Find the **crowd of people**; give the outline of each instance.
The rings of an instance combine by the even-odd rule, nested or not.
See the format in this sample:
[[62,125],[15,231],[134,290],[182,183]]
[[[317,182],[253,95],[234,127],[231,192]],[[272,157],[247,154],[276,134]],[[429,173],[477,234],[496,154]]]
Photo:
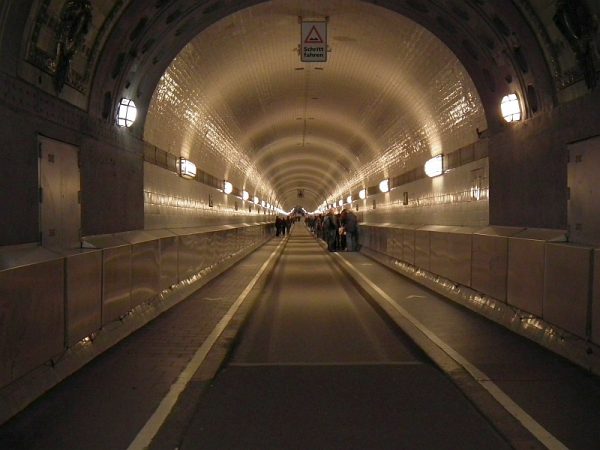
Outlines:
[[356,215],[349,209],[343,209],[340,213],[336,213],[335,209],[331,208],[326,215],[322,214],[314,216],[310,216],[306,218],[306,224],[313,234],[327,243],[328,250],[333,252],[340,251],[356,251],[359,249],[358,238],[358,221]]
[[276,236],[284,236],[290,233],[292,226],[296,219],[290,216],[284,217],[277,216],[275,222],[276,232]]

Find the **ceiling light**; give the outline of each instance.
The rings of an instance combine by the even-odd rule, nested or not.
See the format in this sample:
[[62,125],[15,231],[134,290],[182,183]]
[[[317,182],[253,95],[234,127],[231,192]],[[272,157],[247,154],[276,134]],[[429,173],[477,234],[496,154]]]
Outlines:
[[343,201],[341,198],[338,202],[338,206],[343,206]]
[[347,197],[346,202],[347,203],[352,203],[353,200],[351,195]]
[[503,97],[501,104],[501,110],[503,118],[508,122],[521,121],[521,108],[519,100],[518,95],[514,93]]
[[365,189],[363,189],[359,191],[359,198],[363,200],[367,197],[367,190]]
[[137,108],[132,99],[122,98],[119,104],[117,115],[117,125],[121,127],[128,127],[132,126],[136,119],[137,115]]
[[255,204],[259,204],[259,198],[256,196],[254,196],[253,201]]
[[225,194],[231,194],[233,190],[233,187],[231,183],[227,181],[224,181],[224,185],[223,190]]
[[242,193],[242,198],[245,202],[246,201],[249,199],[249,193],[247,191],[243,190]]
[[187,179],[191,179],[195,178],[197,171],[195,164],[182,157],[177,160],[177,168],[178,174],[182,177]]
[[444,169],[443,168],[443,155],[437,155],[426,162],[424,168],[426,175],[430,177],[435,177],[443,174]]
[[383,179],[379,184],[379,190],[384,193],[388,192],[390,188],[389,187],[389,179]]

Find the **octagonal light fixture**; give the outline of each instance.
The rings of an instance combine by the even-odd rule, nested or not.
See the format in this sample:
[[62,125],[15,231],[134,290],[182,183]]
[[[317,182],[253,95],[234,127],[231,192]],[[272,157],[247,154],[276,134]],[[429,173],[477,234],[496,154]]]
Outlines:
[[501,103],[501,109],[502,115],[505,121],[510,123],[511,122],[520,121],[522,114],[520,102],[517,93],[513,93],[503,97]]
[[121,98],[117,111],[117,125],[120,127],[131,127],[135,121],[137,116],[137,108],[133,100],[125,98]]
[[443,155],[438,155],[428,160],[425,164],[424,167],[425,172],[428,177],[435,177],[440,175],[444,173],[443,162]]
[[197,171],[195,164],[188,160],[182,157],[177,160],[177,172],[182,178],[191,179],[195,178]]
[[383,193],[389,192],[390,188],[389,181],[389,179],[383,179],[379,184],[379,190]]

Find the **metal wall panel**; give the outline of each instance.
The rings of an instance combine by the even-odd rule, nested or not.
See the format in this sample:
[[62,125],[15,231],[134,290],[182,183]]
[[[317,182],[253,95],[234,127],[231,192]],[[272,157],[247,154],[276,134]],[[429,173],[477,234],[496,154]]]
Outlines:
[[501,301],[506,301],[508,261],[508,237],[498,236],[481,235],[475,234],[473,238],[472,273],[472,288]]
[[527,229],[509,238],[507,285],[507,303],[541,317],[543,312],[545,257],[545,241],[562,241],[566,239],[565,232],[561,230]]
[[382,227],[376,227],[375,229],[376,243],[376,247],[379,252],[386,254],[387,252],[387,236],[386,229]]
[[149,300],[158,294],[159,290],[160,267],[159,264],[159,240],[153,240],[147,242],[132,244],[131,274],[132,278],[131,303],[132,308]]
[[407,228],[409,227],[403,229],[403,261],[407,262],[408,264],[415,265],[415,228]]
[[441,276],[448,278],[448,273],[447,266],[449,263],[449,256],[448,233],[440,231],[430,231],[430,271]]
[[69,144],[44,137],[39,135],[40,153],[40,182],[42,190],[42,201],[40,207],[40,227],[43,246],[53,248],[80,248],[81,221],[81,209],[79,200],[80,182],[80,173],[78,161],[78,148]]
[[64,262],[62,258],[0,271],[0,388],[61,353],[65,347],[64,318]]
[[418,229],[415,232],[415,266],[430,271],[430,232],[426,230]]
[[569,236],[571,242],[578,242],[595,245],[600,245],[600,207],[600,192],[597,181],[598,171],[600,164],[600,138],[596,137],[569,146],[568,182],[569,190],[568,212]]
[[471,278],[471,262],[472,230],[461,227],[437,226],[430,226],[422,228],[429,231],[430,235],[430,271],[439,275],[466,286],[470,286]]
[[488,227],[474,234],[472,240],[472,287],[476,290],[502,301],[506,301],[507,293],[508,255],[508,237],[516,234],[523,230],[519,228],[497,227]]
[[594,259],[593,290],[592,304],[591,335],[592,342],[600,346],[600,249],[594,249]]
[[449,258],[445,272],[448,278],[461,284],[467,286],[471,286],[472,246],[472,233],[467,231],[454,233],[447,233],[448,250]]
[[66,278],[66,337],[67,345],[71,346],[101,328],[102,322],[102,251],[88,251],[83,253],[70,255],[65,258]]
[[399,260],[403,260],[403,231],[401,228],[391,227],[386,229],[382,229],[383,232],[387,234],[386,244],[387,250],[388,255]]
[[102,283],[103,289],[102,320],[102,324],[104,325],[118,319],[127,313],[131,308],[131,245],[122,245],[122,246],[103,249],[103,279]]
[[543,313],[543,305],[545,258],[545,241],[537,240],[515,238],[510,237],[508,241],[507,303],[541,317]]
[[194,235],[183,235],[178,237],[178,247],[179,251],[178,262],[178,269],[179,279],[184,280],[197,273],[202,269],[202,254],[199,242],[200,240],[198,236]]
[[543,313],[544,320],[554,324],[580,337],[585,338],[588,315],[588,308],[591,300],[590,283],[592,255],[593,248],[566,244],[560,244],[546,243]]
[[173,285],[178,283],[178,269],[177,265],[178,257],[178,245],[179,239],[175,236],[170,237],[165,237],[160,239],[160,278],[159,289],[164,290]]

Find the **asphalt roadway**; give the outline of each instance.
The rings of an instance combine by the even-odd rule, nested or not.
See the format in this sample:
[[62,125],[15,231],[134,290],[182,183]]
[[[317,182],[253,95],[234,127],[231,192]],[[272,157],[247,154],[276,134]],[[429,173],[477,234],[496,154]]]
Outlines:
[[296,226],[268,284],[262,293],[240,334],[230,358],[201,398],[181,442],[181,449],[499,449],[511,448],[506,442],[445,375],[439,370],[387,319],[369,304],[332,262],[330,257],[303,226]]

